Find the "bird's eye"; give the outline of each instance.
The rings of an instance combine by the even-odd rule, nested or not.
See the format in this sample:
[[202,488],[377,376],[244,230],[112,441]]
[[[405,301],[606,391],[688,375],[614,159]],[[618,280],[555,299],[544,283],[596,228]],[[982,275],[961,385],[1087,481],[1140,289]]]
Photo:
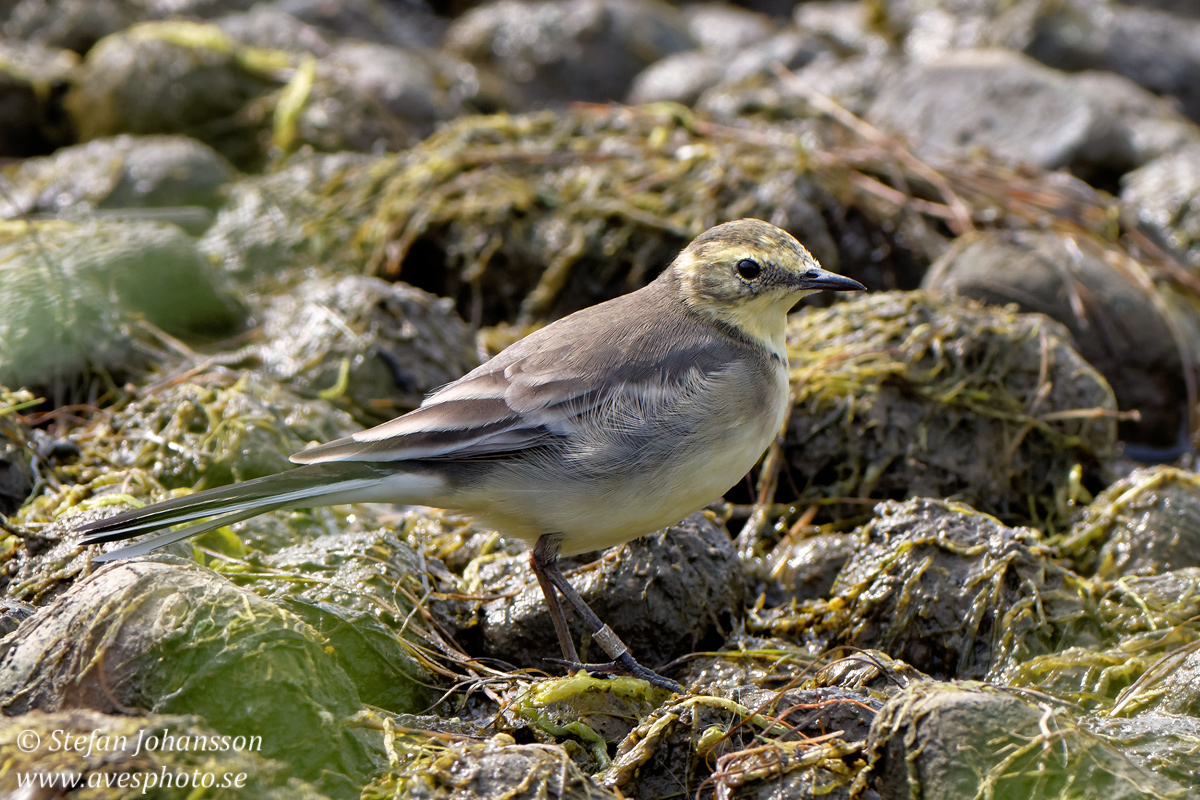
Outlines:
[[762,271],[761,266],[753,260],[749,259],[743,259],[737,263],[736,268],[738,275],[743,279],[748,281],[753,280],[759,277]]

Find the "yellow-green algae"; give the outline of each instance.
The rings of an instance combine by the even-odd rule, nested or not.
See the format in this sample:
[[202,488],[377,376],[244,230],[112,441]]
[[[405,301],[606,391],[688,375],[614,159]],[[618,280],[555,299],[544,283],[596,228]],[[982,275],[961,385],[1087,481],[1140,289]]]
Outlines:
[[957,498],[1008,522],[1060,526],[1078,502],[1090,499],[1072,472],[1081,464],[1090,485],[1105,479],[1104,467],[1116,449],[1116,411],[1112,392],[1105,380],[1072,349],[1063,327],[1045,318],[959,299],[942,300],[920,292],[870,294],[824,309],[811,309],[793,316],[788,326],[788,351],[795,402],[784,443],[785,476],[780,478],[777,501],[823,505],[835,518],[863,514],[865,501],[920,496]]
[[[792,230],[832,269],[837,253],[818,210],[820,190],[806,175],[808,158],[798,138],[783,137],[767,141],[702,133],[687,108],[666,104],[630,110],[594,109],[463,118],[448,125],[397,159],[395,172],[384,187],[373,215],[360,226],[357,240],[374,272],[407,280],[447,296],[458,297],[474,322],[545,320],[643,284],[674,257],[689,239],[716,223],[745,216],[764,218]],[[433,256],[448,265],[448,275],[431,276],[422,264]]]

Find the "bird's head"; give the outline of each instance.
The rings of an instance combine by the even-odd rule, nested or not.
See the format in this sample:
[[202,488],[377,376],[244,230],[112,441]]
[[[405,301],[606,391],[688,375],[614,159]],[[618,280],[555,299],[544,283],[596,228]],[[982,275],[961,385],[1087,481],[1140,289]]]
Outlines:
[[683,250],[669,269],[678,284],[683,302],[695,311],[733,326],[747,336],[781,354],[785,336],[786,314],[802,297],[820,290],[864,290],[864,286],[858,282],[823,269],[814,257],[788,233],[769,223],[752,219],[742,219],[713,227],[696,238]]

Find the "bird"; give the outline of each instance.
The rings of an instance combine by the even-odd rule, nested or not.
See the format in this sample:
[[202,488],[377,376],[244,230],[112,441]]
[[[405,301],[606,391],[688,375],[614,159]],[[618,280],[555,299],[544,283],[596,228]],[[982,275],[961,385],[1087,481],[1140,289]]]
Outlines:
[[[624,673],[678,693],[680,684],[640,664],[572,587],[558,563],[559,557],[612,547],[670,525],[717,500],[748,473],[781,430],[789,400],[786,324],[788,313],[802,297],[820,290],[864,290],[862,283],[826,270],[791,234],[763,220],[741,219],[714,226],[693,239],[662,273],[642,288],[572,313],[520,339],[469,373],[433,392],[415,409],[381,425],[295,453],[293,469],[224,487],[205,490],[79,525],[81,546],[116,541],[184,523],[195,523],[95,557],[100,562],[140,556],[173,542],[273,510],[363,502],[431,506],[463,514],[531,547],[530,564],[547,604],[563,658],[546,660],[599,674]],[[576,612],[611,661],[594,664],[580,662],[558,595]]]

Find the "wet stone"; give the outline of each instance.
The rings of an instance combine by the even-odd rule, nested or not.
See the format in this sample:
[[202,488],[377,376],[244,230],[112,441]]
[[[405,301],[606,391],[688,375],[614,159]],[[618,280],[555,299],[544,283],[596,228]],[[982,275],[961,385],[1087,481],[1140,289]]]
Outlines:
[[275,299],[262,315],[262,343],[250,349],[266,374],[303,394],[325,396],[347,406],[364,421],[381,422],[418,406],[426,395],[466,373],[478,364],[473,336],[454,309],[451,301],[405,285],[363,276],[309,280]]
[[792,597],[798,600],[810,600],[828,596],[835,583],[838,574],[852,556],[859,540],[854,534],[837,534],[829,533],[804,538],[794,542],[784,540],[767,557],[772,585],[767,586],[768,602],[780,602],[782,598]]
[[99,208],[113,213],[121,209],[176,208],[176,215],[164,215],[164,221],[175,221],[197,234],[211,222],[211,212],[221,204],[220,189],[237,176],[236,170],[211,147],[183,136],[139,136],[123,135],[60,149],[51,156],[23,161],[7,175],[12,185],[0,209],[0,214],[7,218],[44,214],[79,218]]
[[1163,573],[1184,568],[1200,567],[1200,474],[1170,467],[1154,467],[1137,470],[1106,489],[1085,509],[1082,519],[1075,523],[1062,545],[1063,551],[1075,556],[1077,569],[1110,580]]
[[1194,643],[1189,646],[1183,647],[1154,666],[1143,679],[1143,683],[1138,692],[1126,704],[1130,710],[1146,713],[1184,715],[1200,718],[1200,649]]
[[1186,787],[1193,793],[1200,791],[1200,775],[1195,768],[1195,756],[1200,747],[1200,719],[1191,715],[1147,713],[1128,718],[1092,717],[1085,723],[1089,729],[1115,744],[1129,758],[1146,769]]
[[1168,307],[1145,287],[1154,281],[1136,265],[1114,266],[1112,254],[1086,237],[1048,232],[984,232],[957,239],[943,257],[933,264],[921,283],[925,290],[968,297],[993,305],[1017,303],[1022,311],[1045,314],[1067,327],[1080,354],[1106,378],[1121,410],[1140,412],[1141,420],[1121,422],[1118,433],[1127,444],[1170,458],[1186,428],[1186,393],[1183,359],[1173,330],[1178,327],[1164,310]]

